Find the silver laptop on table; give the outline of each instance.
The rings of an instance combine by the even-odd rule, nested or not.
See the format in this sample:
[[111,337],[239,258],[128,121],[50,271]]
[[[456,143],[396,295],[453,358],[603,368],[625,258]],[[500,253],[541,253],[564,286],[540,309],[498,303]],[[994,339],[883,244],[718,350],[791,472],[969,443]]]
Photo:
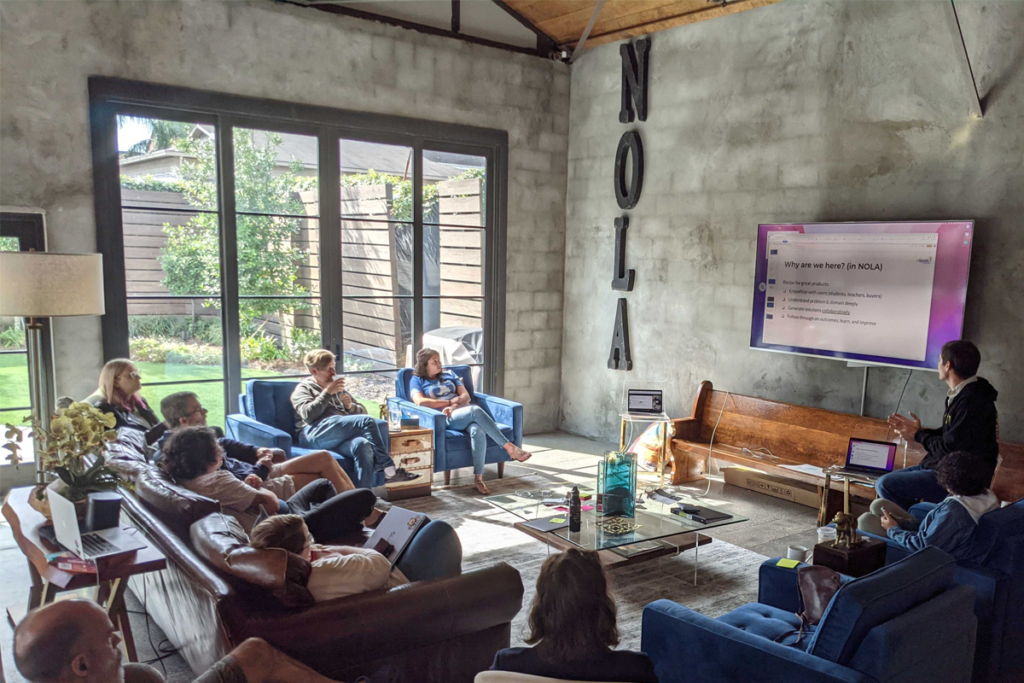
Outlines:
[[630,417],[640,419],[644,418],[654,421],[665,420],[669,419],[663,408],[663,396],[661,390],[629,389],[627,393],[627,413]]
[[127,533],[120,526],[108,529],[82,534],[80,530],[74,503],[50,488],[46,493],[50,505],[56,539],[65,548],[84,560],[88,560],[131,552],[146,547],[147,544],[137,539],[134,534]]

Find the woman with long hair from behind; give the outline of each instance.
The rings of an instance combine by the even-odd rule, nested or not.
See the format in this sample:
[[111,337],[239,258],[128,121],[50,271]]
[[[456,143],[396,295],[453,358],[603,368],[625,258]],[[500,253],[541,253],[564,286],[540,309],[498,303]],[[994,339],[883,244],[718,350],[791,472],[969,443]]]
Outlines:
[[586,681],[619,681],[623,683],[658,683],[651,660],[644,653],[612,650],[619,642],[615,603],[609,592],[606,576],[597,553],[572,548],[564,552],[549,556],[542,565],[528,621],[530,633],[526,641],[532,648],[509,648],[497,652],[491,669],[553,678]]

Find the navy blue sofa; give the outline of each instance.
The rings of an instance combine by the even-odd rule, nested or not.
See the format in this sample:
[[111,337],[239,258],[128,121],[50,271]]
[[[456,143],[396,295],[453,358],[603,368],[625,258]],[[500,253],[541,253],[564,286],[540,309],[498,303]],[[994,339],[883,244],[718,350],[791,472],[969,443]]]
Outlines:
[[[225,419],[225,429],[227,437],[260,447],[281,448],[289,458],[314,452],[319,449],[306,449],[298,446],[298,436],[295,429],[295,413],[290,400],[291,395],[298,381],[248,380],[245,386],[245,392],[239,395],[241,414],[229,414]],[[353,481],[358,481],[353,461],[336,453],[330,452]],[[384,444],[390,448],[387,422],[375,419]],[[377,472],[374,477],[373,486],[384,485],[384,472]]]
[[[417,406],[411,399],[409,387],[414,372],[409,367],[398,371],[396,382],[396,396],[388,399],[388,408],[391,414],[400,414],[404,417],[418,417],[421,427],[433,429],[434,435],[434,472],[445,472],[445,484],[450,483],[450,470],[472,466],[472,453],[468,434],[447,428],[447,418],[439,411],[429,408]],[[480,406],[491,416],[504,435],[517,446],[522,447],[523,425],[523,406],[519,403],[475,391],[473,387],[470,365],[457,365],[445,367],[459,376],[473,399],[473,404]],[[499,477],[503,474],[503,464],[511,459],[503,448],[489,439],[485,462],[489,464],[498,464]]]
[[653,660],[660,683],[820,683],[841,681],[847,683],[969,683],[975,644],[974,589],[954,584],[955,560],[939,549],[928,548],[861,578],[846,581],[834,597],[820,623],[799,640],[791,633],[801,626],[794,612],[800,608],[794,570],[791,581],[777,581],[768,586],[760,585],[759,602],[747,604],[714,620],[665,599],[645,606],[642,627],[642,650]]
[[[986,514],[980,520],[968,554],[973,558],[971,562],[959,561],[954,575],[956,583],[973,587],[978,595],[974,611],[978,621],[977,644],[974,669],[974,683],[1024,683],[1024,499]],[[886,564],[897,562],[908,556],[910,552],[888,539],[860,532],[887,542]],[[935,505],[921,502],[908,511],[918,519],[923,519]]]

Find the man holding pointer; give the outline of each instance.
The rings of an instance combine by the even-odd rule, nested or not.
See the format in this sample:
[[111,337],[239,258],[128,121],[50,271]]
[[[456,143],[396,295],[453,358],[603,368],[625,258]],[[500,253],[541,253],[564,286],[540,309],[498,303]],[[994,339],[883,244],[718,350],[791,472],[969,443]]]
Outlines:
[[949,454],[956,451],[969,451],[982,455],[988,469],[987,475],[990,479],[998,460],[998,424],[995,403],[998,393],[986,379],[977,376],[981,353],[974,344],[968,341],[959,340],[946,343],[942,348],[938,364],[939,379],[949,386],[941,428],[935,429],[923,429],[919,418],[912,413],[910,418],[897,414],[890,416],[887,422],[906,441],[913,440],[923,445],[927,453],[919,465],[908,467],[885,475],[877,481],[876,490],[879,498],[891,501],[906,509],[920,501],[939,503],[949,494],[937,481],[935,469],[939,462]]

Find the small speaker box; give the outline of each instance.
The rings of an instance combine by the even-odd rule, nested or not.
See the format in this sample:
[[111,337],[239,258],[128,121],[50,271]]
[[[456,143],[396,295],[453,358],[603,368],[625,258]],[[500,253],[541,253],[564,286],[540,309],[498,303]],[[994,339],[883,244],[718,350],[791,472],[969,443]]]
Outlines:
[[115,492],[95,492],[88,495],[88,504],[85,525],[89,531],[95,531],[117,527],[119,523],[120,509],[122,496]]
[[416,415],[411,417],[402,417],[400,423],[400,428],[405,429],[418,428],[420,425],[419,419]]

